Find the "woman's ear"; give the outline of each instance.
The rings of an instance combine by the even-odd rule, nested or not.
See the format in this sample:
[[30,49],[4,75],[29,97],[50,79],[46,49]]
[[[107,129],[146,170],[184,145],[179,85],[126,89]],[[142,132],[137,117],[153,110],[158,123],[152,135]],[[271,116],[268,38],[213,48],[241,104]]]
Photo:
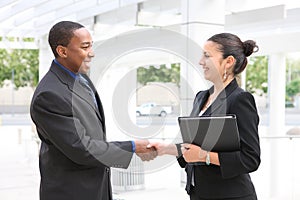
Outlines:
[[65,58],[67,57],[67,51],[66,47],[62,46],[63,45],[58,45],[56,49],[57,52],[60,57]]
[[230,55],[230,57],[229,55],[226,59],[226,63],[225,68],[229,69],[233,67],[235,63],[235,61],[236,61],[234,57]]

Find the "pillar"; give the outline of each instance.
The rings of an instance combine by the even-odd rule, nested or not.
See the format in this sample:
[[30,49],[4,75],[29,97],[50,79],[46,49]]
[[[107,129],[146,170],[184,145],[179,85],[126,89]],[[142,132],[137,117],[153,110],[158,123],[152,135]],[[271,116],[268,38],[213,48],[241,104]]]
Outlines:
[[268,76],[268,80],[269,86],[268,84],[269,114],[269,133],[273,135],[281,135],[285,134],[284,125],[285,127],[285,86],[286,62],[286,58],[284,54],[274,54],[269,57]]
[[[279,53],[277,54],[273,54],[269,56],[268,77],[268,90],[269,120],[269,126],[267,130],[267,135],[278,136],[282,136],[286,134],[284,129],[285,125],[285,85],[286,63],[286,59],[284,54]],[[281,172],[278,172],[278,159],[280,151],[280,146],[276,141],[272,140],[272,144],[270,147],[271,156],[270,154],[270,196],[277,196],[279,191],[278,184],[280,181]]]
[[[182,20],[181,33],[190,39],[194,41],[202,48],[205,41],[211,36],[224,30],[225,12],[225,1],[221,0],[181,0],[181,6]],[[190,52],[189,47],[185,47],[188,49],[185,58],[183,58],[187,61],[181,63],[180,74],[180,102],[182,111],[181,115],[185,116],[189,115],[192,109],[193,103],[195,96],[198,91],[207,89],[210,87],[211,83],[205,80],[203,76],[202,67],[199,65],[193,66],[188,63],[189,60],[200,59],[202,52],[199,52],[194,55],[194,54]],[[186,179],[185,171],[181,170],[180,173],[181,180],[181,184],[185,185]],[[196,56],[198,58],[192,58],[192,56]]]
[[40,48],[39,55],[39,79],[40,81],[49,69],[52,61],[54,58],[54,56],[48,43],[48,35],[49,34],[45,35],[41,38],[40,37],[39,50]]
[[[205,41],[211,36],[217,33],[223,32],[224,28],[225,14],[225,1],[221,0],[214,0],[210,1],[204,0],[182,0],[181,4],[182,22],[181,33],[185,35],[190,39],[194,40],[201,48]],[[180,97],[181,101],[182,115],[189,115],[192,109],[193,102],[195,95],[199,90],[203,90],[208,88],[212,84],[208,82],[203,78],[202,67],[199,65],[195,66],[191,66],[188,62],[182,62],[181,65],[181,70]],[[187,51],[186,60],[190,60],[192,55]],[[202,53],[203,52],[198,52],[197,57],[199,61]]]

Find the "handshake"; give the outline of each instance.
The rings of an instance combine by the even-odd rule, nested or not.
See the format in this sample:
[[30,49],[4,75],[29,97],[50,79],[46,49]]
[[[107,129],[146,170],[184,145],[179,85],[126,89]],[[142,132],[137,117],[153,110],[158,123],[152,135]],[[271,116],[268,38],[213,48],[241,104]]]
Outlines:
[[[144,161],[148,161],[152,160],[158,156],[167,155],[179,156],[183,156],[184,160],[189,163],[192,162],[209,162],[210,164],[210,154],[208,151],[204,150],[199,146],[193,144],[189,144],[185,143],[178,145],[170,143],[171,144],[159,142],[150,142],[147,140],[137,140],[136,142],[135,140],[136,148],[136,154]],[[218,166],[219,165],[219,161],[216,162]]]
[[152,160],[158,156],[164,155],[167,154],[171,155],[178,156],[178,153],[177,148],[175,144],[169,144],[157,142],[150,142],[147,140],[136,140],[135,143],[136,149],[135,153],[140,157],[142,161],[148,161]]

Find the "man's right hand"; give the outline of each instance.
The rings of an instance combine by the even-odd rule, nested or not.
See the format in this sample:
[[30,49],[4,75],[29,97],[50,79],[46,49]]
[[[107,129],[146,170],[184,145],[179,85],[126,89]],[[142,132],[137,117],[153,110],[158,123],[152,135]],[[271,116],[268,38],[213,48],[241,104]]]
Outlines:
[[149,145],[149,141],[147,140],[136,140],[135,143],[136,151],[135,151],[137,155],[141,158],[142,161],[148,161],[152,160],[157,157],[158,154],[155,148],[156,147],[146,147]]

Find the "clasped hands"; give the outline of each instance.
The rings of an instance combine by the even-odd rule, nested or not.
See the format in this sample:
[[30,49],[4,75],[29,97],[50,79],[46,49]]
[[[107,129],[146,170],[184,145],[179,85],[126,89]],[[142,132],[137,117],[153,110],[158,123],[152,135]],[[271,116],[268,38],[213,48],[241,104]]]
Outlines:
[[149,146],[149,141],[147,140],[136,140],[135,143],[135,151],[136,155],[140,157],[142,161],[148,161],[152,160],[157,157],[158,153],[155,147]]
[[205,158],[207,153],[206,151],[201,149],[201,147],[191,144],[181,144],[181,148],[179,152],[175,144],[171,144],[159,142],[150,142],[147,140],[137,140],[136,142],[135,140],[136,148],[136,154],[144,161],[149,161],[155,159],[157,156],[168,155],[178,156],[178,153],[182,152],[181,153],[186,162],[194,162],[205,161]]

